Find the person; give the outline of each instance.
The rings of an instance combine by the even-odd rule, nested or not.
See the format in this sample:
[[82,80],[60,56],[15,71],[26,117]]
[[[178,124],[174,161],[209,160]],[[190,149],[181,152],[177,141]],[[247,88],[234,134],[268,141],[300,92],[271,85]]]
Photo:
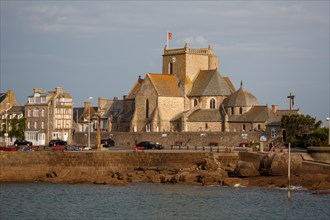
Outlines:
[[269,152],[275,152],[275,147],[273,143],[274,142],[270,142],[269,147]]

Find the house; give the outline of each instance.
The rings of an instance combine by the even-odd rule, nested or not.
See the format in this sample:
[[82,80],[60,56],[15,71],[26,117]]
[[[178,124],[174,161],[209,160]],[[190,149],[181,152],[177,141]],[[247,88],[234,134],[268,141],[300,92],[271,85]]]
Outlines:
[[56,87],[54,91],[43,92],[41,88],[35,88],[32,95],[28,96],[28,100],[25,106],[26,125],[25,138],[31,142],[36,145],[47,145],[51,139],[61,139],[65,141],[70,142],[72,138],[73,110],[73,101],[72,97],[70,93],[65,93],[62,87]]
[[5,93],[0,93],[0,129],[1,137],[0,141],[1,145],[12,145],[14,141],[18,138],[24,138],[24,125],[25,121],[24,116],[24,107],[20,105],[16,99],[13,90],[9,90]]

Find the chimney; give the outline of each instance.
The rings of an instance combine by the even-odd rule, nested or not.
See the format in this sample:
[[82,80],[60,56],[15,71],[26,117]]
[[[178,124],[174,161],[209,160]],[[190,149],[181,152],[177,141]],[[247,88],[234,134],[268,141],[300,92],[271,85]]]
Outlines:
[[12,90],[8,90],[7,93],[8,101],[9,103],[13,103],[14,99],[14,92]]
[[278,105],[277,104],[273,104],[272,106],[272,110],[275,114],[276,113],[278,109]]
[[126,95],[123,95],[123,100],[127,99],[126,98]]
[[55,90],[56,94],[60,94],[63,93],[63,88],[61,87],[56,87]]
[[35,88],[33,89],[34,93],[41,93],[42,91],[42,89],[40,88]]

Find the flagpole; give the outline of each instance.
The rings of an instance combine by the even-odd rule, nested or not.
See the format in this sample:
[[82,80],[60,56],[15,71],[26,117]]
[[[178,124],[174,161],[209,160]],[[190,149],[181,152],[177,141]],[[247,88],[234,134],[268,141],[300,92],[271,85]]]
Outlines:
[[167,45],[166,43],[168,50],[169,48],[169,32],[167,32],[167,37],[166,35],[167,41]]
[[290,182],[290,174],[291,158],[291,154],[290,156],[291,152],[291,147],[289,142],[288,151],[288,198],[289,202],[291,198],[290,185],[291,185]]

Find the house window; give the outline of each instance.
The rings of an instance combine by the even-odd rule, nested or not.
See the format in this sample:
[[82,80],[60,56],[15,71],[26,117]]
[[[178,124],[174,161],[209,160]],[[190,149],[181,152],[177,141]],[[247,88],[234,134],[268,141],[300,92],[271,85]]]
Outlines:
[[243,112],[243,108],[241,106],[239,109],[239,114],[242,114]]
[[44,122],[42,120],[41,125],[41,129],[44,129]]
[[28,117],[31,117],[31,109],[28,109]]
[[39,109],[37,108],[35,108],[33,112],[33,116],[36,117],[40,116],[39,115]]
[[38,125],[38,122],[36,120],[34,123],[34,129],[37,129]]
[[215,99],[211,99],[210,102],[210,109],[215,109]]
[[41,117],[44,117],[45,115],[45,111],[44,107],[41,111]]
[[29,130],[31,126],[30,121],[28,121],[27,126],[27,127]]
[[149,118],[149,101],[147,98],[146,103],[146,118]]
[[271,128],[271,137],[274,138],[275,138],[277,134],[276,133],[276,128]]

